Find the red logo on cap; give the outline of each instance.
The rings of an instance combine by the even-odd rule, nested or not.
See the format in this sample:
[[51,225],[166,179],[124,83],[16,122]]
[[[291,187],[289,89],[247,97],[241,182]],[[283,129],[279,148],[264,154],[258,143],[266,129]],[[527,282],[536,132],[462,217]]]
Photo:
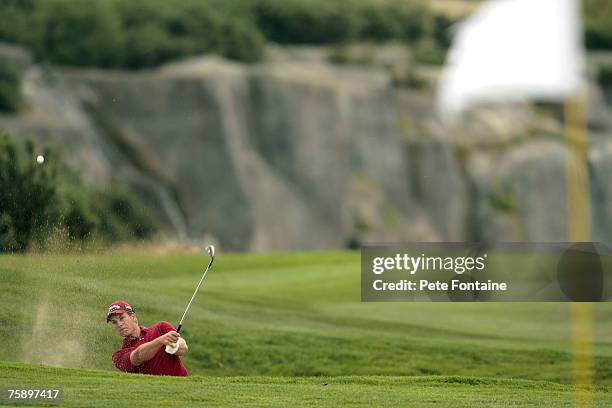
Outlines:
[[121,308],[119,305],[113,305],[108,309],[108,313],[110,313],[115,310],[117,310]]
[[131,306],[127,303],[122,301],[118,301],[113,303],[109,306],[107,311],[107,315],[109,315],[116,311],[122,310],[127,311],[131,311],[133,310]]

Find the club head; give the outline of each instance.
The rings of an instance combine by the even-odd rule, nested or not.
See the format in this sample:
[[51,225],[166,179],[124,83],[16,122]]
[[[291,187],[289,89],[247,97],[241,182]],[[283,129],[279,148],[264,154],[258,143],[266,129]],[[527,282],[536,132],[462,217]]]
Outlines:
[[210,245],[206,247],[206,251],[208,255],[212,258],[214,258],[215,254],[215,249],[213,245]]

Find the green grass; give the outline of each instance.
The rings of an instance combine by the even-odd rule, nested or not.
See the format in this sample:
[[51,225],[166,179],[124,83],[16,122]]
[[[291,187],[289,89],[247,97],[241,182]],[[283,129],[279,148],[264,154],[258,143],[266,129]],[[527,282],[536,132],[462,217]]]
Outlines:
[[[63,400],[56,406],[69,407],[124,407],[127,403],[131,407],[235,406],[327,406],[334,407],[343,406],[480,407],[571,407],[573,399],[573,387],[566,385],[534,381],[452,376],[397,377],[393,376],[288,377],[246,377],[192,376],[187,378],[157,377],[92,370],[55,368],[14,363],[0,363],[0,378],[8,387],[57,387],[60,383],[63,391]],[[594,406],[609,406],[612,401],[612,395],[608,387],[600,387],[595,390]]]
[[[567,401],[572,387],[571,304],[562,303],[360,303],[359,252],[318,252],[293,254],[220,254],[187,318],[182,331],[191,349],[184,362],[193,377],[187,381],[202,382],[217,405],[237,401],[265,406],[273,400],[258,399],[276,396],[274,403],[287,406],[303,395],[308,404],[325,403],[320,381],[336,385],[324,389],[341,403],[350,404],[355,395],[370,395],[375,404],[400,404],[401,398],[415,398],[424,404],[448,401],[461,401],[447,406],[485,406],[514,398],[526,403],[532,395],[536,401]],[[0,360],[65,367],[115,370],[109,357],[121,342],[105,322],[105,307],[116,299],[128,300],[137,310],[140,324],[149,325],[163,319],[176,324],[207,262],[204,256],[161,256],[145,253],[110,252],[93,255],[44,255],[0,256],[0,335],[5,343],[0,350]],[[604,303],[594,305],[594,363],[598,398],[606,398],[612,382],[612,307]],[[94,387],[97,377],[120,384],[120,379],[142,382],[143,389],[150,389],[163,380],[92,371],[79,372],[8,364],[16,377],[46,378],[46,373],[77,393],[82,376],[83,388]],[[165,385],[181,388],[186,383],[176,379],[163,379]]]

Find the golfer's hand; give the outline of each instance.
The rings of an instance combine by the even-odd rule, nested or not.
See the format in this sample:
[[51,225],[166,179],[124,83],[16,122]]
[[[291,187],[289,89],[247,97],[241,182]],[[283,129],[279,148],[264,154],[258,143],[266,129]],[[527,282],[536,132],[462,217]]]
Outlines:
[[158,341],[163,345],[169,346],[174,346],[177,342],[180,337],[180,334],[175,331],[171,331],[167,333],[166,333],[158,338]]
[[171,354],[177,354],[175,355],[181,356],[187,353],[188,349],[185,339],[181,337],[176,344],[172,345],[167,345],[165,348],[166,353]]
[[179,343],[181,342],[178,342],[172,346],[170,345],[166,345],[165,348],[165,352],[172,355],[176,354],[179,349]]

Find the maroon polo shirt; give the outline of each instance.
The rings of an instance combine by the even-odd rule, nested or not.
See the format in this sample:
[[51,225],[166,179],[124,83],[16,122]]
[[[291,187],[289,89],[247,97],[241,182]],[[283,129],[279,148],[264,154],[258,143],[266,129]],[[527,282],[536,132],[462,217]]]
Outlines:
[[166,333],[175,329],[169,322],[160,322],[149,327],[140,326],[140,335],[138,339],[131,339],[125,338],[123,342],[123,346],[114,353],[112,358],[113,362],[118,369],[125,372],[138,373],[157,375],[184,376],[188,375],[187,371],[182,362],[179,356],[167,354],[163,345],[159,349],[153,358],[143,363],[139,366],[134,366],[130,360],[130,353],[143,344],[149,342]]

